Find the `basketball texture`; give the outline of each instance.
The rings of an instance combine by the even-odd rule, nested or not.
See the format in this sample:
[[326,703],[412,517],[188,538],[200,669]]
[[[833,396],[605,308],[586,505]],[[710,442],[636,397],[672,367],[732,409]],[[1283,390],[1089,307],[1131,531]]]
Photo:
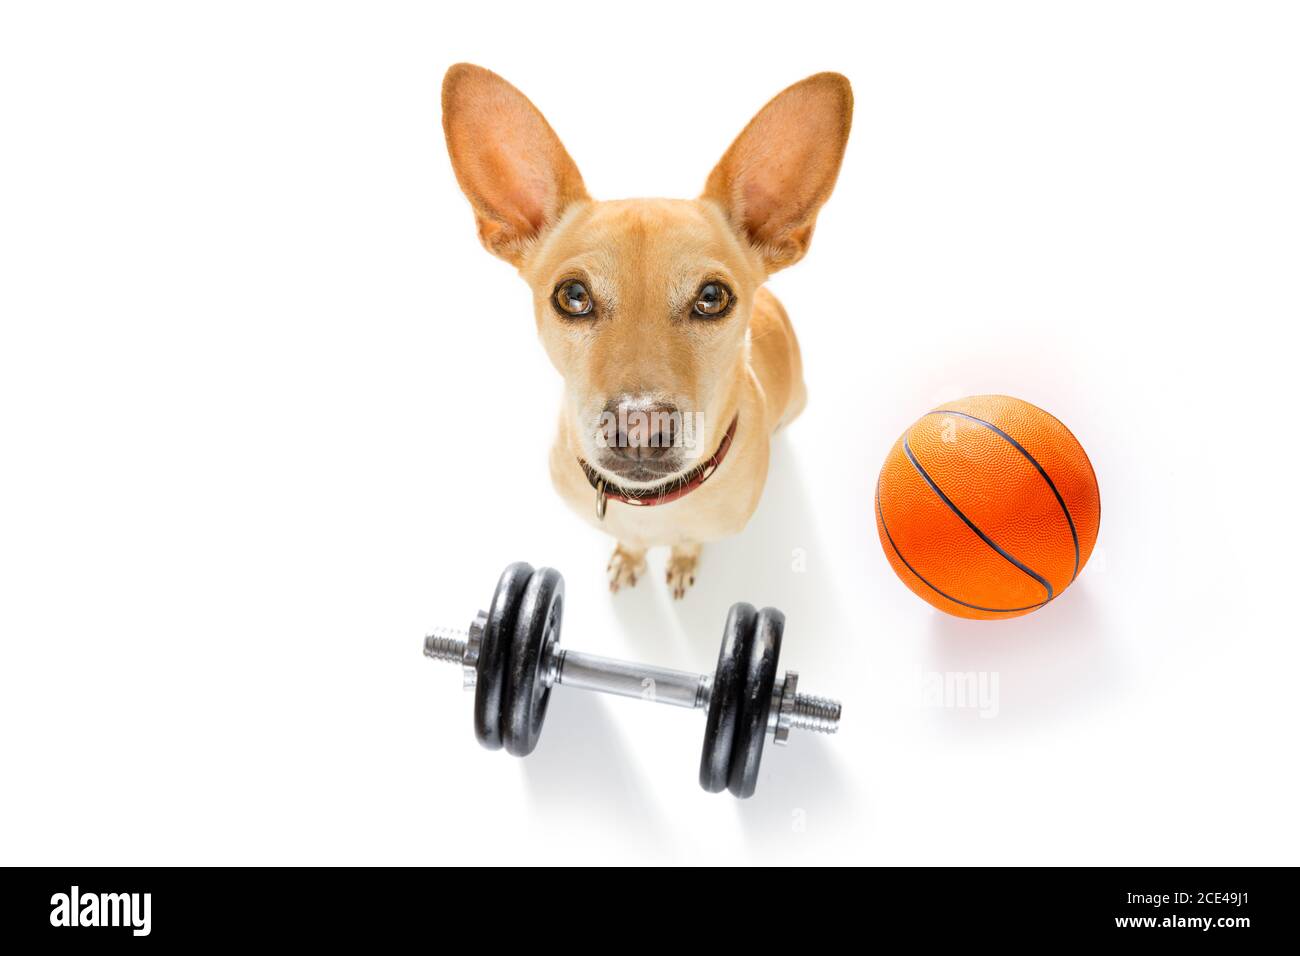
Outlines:
[[974,396],[942,405],[924,415],[903,434],[887,456],[877,483],[876,512],[880,541],[895,572],[914,593],[941,610],[964,618],[1001,619],[1022,615],[1048,604],[1071,584],[1088,561],[1098,534],[1101,501],[1095,475],[1083,447],[1060,421],[1038,407],[1010,396]]

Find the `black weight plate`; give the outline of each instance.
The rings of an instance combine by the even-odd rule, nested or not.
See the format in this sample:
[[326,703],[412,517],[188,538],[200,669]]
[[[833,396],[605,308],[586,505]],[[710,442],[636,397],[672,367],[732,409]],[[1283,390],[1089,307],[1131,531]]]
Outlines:
[[550,568],[540,568],[533,573],[525,587],[516,620],[510,652],[506,667],[506,693],[502,715],[502,738],[507,751],[516,756],[527,756],[537,746],[551,691],[544,678],[548,647],[558,642],[563,610],[564,584],[560,573]]
[[730,608],[726,621],[710,695],[698,780],[702,788],[709,792],[719,792],[727,787],[736,732],[740,716],[740,700],[744,670],[752,640],[757,612],[751,604],[737,603]]
[[503,703],[506,683],[505,669],[513,636],[518,609],[533,568],[525,562],[517,562],[508,566],[499,578],[481,639],[477,668],[474,710],[475,735],[484,747],[493,750],[502,748]]
[[755,790],[772,706],[772,694],[776,678],[781,643],[785,620],[783,613],[773,608],[765,608],[758,612],[752,641],[743,673],[740,700],[740,717],[729,771],[727,787],[732,794],[740,798],[751,797]]

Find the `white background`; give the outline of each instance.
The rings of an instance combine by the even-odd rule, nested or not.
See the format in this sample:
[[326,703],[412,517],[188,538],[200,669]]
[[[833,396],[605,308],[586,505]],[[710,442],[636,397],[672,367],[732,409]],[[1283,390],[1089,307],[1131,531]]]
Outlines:
[[[1294,366],[1300,251],[1297,14],[1285,3],[763,4],[732,4],[8,4],[0,16],[0,775],[0,862],[38,864],[468,862],[1292,863],[1297,859]],[[853,80],[858,108],[844,169],[806,261],[773,279],[802,339],[811,399],[806,414],[777,444],[766,498],[744,535],[706,549],[695,590],[674,604],[661,581],[663,555],[635,591],[610,596],[603,575],[611,542],[570,515],[550,488],[545,461],[561,385],[536,342],[527,286],[480,248],[444,152],[436,96],[443,70],[458,59],[483,63],[515,82],[546,112],[598,197],[694,194],[735,133],[780,88],[816,70],[839,69]],[[1018,395],[1060,416],[1091,454],[1104,504],[1098,550],[1075,586],[1042,613],[997,624],[951,620],[918,600],[894,577],[877,542],[870,497],[881,460],[900,431],[935,402],[988,391]],[[700,714],[559,691],[538,750],[527,762],[479,749],[456,670],[421,658],[421,636],[436,622],[464,626],[511,559],[558,566],[567,576],[566,645],[685,668],[711,669],[726,607],[744,598],[788,612],[784,659],[810,691],[843,697],[843,732],[768,749],[757,797],[745,803],[697,789]],[[927,673],[997,672],[998,716],[928,706],[921,689]]]

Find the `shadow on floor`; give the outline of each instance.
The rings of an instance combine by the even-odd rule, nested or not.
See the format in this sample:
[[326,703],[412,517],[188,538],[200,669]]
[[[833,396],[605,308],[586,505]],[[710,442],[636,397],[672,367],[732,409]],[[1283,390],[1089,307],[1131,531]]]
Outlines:
[[1065,719],[1117,699],[1125,690],[1124,674],[1114,653],[1112,630],[1106,623],[1096,598],[1077,584],[1046,608],[1019,618],[994,622],[967,621],[939,613],[932,618],[928,635],[928,667],[932,673],[961,674],[981,673],[997,675],[997,719],[983,719],[972,707],[959,712],[946,708],[938,711],[943,726],[954,730],[984,733],[1036,727],[1046,720]]
[[649,851],[656,848],[665,829],[647,795],[654,782],[644,775],[631,759],[638,749],[617,730],[617,725],[598,696],[585,693],[552,694],[543,735],[536,750],[523,761],[525,779],[534,807],[553,820],[571,816],[587,820],[594,816],[642,837]]

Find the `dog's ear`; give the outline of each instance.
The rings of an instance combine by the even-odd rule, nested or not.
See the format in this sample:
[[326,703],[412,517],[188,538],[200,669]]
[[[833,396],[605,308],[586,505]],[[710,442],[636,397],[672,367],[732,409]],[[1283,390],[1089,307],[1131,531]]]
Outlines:
[[521,92],[494,72],[463,62],[448,69],[442,87],[443,128],[456,178],[474,210],[481,242],[489,251],[518,266],[530,242],[556,221],[572,202],[589,199],[580,172],[541,113]]
[[770,273],[795,263],[807,252],[819,209],[830,196],[839,171],[851,125],[853,100],[850,82],[838,73],[815,74],[787,88],[764,106],[732,144],[709,177],[702,197],[720,205],[735,228],[762,254]]

